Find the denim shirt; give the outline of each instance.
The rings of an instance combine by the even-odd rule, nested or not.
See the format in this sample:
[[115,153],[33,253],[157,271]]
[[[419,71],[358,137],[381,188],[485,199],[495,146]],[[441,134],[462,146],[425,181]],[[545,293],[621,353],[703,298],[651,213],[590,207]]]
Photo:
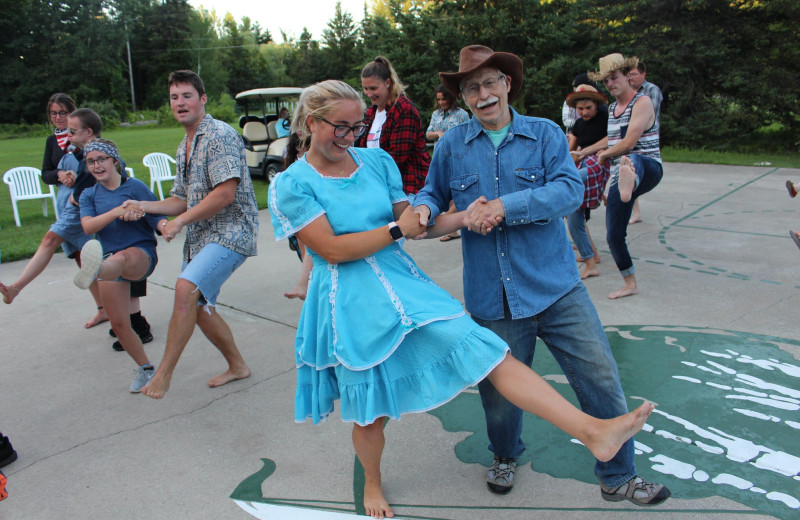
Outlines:
[[462,233],[463,273],[465,307],[474,316],[488,321],[504,318],[503,299],[504,290],[513,319],[530,317],[542,312],[580,282],[574,254],[567,237],[562,217],[577,210],[583,201],[584,185],[570,156],[565,135],[557,125],[549,120],[519,115],[512,107],[512,122],[505,140],[495,148],[477,118],[448,131],[438,143],[425,185],[414,202],[415,207],[424,204],[430,208],[432,218],[447,210],[451,197],[459,211],[483,194],[489,201],[499,197],[505,208],[505,220],[487,236],[467,231]]

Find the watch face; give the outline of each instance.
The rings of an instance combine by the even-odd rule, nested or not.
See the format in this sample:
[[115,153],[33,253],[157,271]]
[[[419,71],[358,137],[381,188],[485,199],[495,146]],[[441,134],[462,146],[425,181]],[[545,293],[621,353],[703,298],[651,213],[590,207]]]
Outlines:
[[401,229],[397,226],[393,226],[391,227],[390,228],[390,233],[393,239],[396,240],[403,238],[403,234]]

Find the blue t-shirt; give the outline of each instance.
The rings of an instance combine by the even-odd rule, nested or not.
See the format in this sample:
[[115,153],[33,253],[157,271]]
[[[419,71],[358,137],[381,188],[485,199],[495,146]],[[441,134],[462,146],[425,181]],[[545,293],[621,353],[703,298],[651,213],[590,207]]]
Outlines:
[[[137,221],[125,221],[117,219],[110,223],[96,234],[102,245],[104,253],[114,253],[130,247],[138,247],[154,250],[157,244],[155,230],[158,222],[165,217],[161,215],[146,214],[144,218]],[[127,200],[155,201],[156,197],[142,181],[134,178],[123,179],[122,183],[116,190],[109,190],[99,183],[85,190],[82,194],[80,200],[80,210],[81,218],[98,216],[118,207]]]

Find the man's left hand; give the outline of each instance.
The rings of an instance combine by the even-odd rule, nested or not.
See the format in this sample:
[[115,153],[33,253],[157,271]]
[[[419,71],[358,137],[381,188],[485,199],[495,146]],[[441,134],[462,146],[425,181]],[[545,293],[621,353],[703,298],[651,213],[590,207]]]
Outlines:
[[505,209],[500,198],[488,201],[482,195],[468,207],[466,211],[464,225],[471,231],[485,235],[489,233],[502,222],[505,216]]
[[176,218],[170,221],[162,228],[161,232],[167,242],[169,242],[177,236],[181,231],[184,226],[180,221],[181,220]]

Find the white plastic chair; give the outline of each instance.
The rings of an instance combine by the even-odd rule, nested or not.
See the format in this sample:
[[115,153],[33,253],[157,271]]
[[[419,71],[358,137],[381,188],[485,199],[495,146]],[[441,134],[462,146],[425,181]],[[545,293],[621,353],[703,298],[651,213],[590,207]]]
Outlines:
[[17,202],[21,200],[29,200],[42,199],[42,208],[44,216],[48,216],[47,204],[47,200],[51,198],[56,218],[58,218],[58,212],[56,202],[56,196],[52,185],[48,185],[49,190],[48,194],[43,192],[41,182],[41,171],[33,167],[16,167],[5,172],[3,176],[3,180],[9,187],[15,221],[17,227],[21,227],[20,219],[18,209]]
[[135,170],[131,167],[126,167],[125,169],[127,173],[128,176],[132,178],[135,178],[134,171]]
[[154,187],[157,183],[158,191],[161,200],[165,199],[164,198],[161,182],[175,180],[176,176],[172,172],[171,164],[176,165],[176,161],[169,155],[162,153],[151,153],[144,156],[143,161],[144,166],[148,167],[150,171],[150,189],[155,193]]

